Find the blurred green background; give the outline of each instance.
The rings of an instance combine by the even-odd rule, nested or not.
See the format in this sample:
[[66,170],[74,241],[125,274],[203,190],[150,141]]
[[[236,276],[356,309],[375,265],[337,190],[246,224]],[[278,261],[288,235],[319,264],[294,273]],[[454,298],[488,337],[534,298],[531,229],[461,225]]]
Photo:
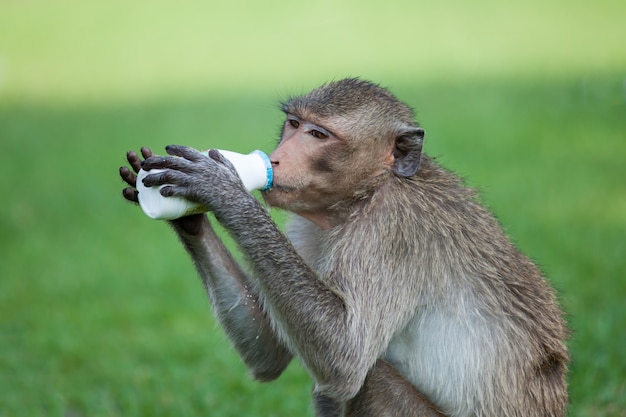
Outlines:
[[310,416],[310,379],[296,362],[282,378],[268,385],[253,382],[214,321],[202,287],[180,245],[165,224],[151,220],[123,201],[117,172],[127,150],[146,145],[158,150],[171,143],[246,151],[256,148],[271,151],[281,123],[276,101],[334,79],[358,75],[383,84],[418,111],[418,119],[427,131],[426,151],[482,191],[484,199],[522,250],[538,262],[559,292],[573,331],[570,343],[573,360],[570,376],[571,416],[626,416],[626,155],[626,3],[621,0],[437,1],[296,1],[250,2],[147,1],[11,0],[0,2],[0,168],[2,199],[0,206],[0,416]]

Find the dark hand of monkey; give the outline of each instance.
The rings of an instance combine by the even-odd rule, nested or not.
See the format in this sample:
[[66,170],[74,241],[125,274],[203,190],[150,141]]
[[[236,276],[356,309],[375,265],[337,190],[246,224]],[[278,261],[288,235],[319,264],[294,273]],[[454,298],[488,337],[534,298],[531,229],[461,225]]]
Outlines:
[[[129,187],[124,188],[122,192],[125,199],[136,204],[138,203],[138,193],[136,189],[137,174],[141,168],[142,164],[142,160],[137,153],[130,150],[127,154],[127,160],[132,170],[125,166],[119,168],[119,173],[121,178]],[[207,217],[203,214],[197,214],[178,219],[168,222],[176,229],[178,229],[187,234],[192,235],[196,235],[202,230],[202,221]],[[141,147],[141,155],[145,160],[154,156],[153,152],[148,147]]]
[[181,146],[169,146],[165,149],[170,156],[154,156],[145,160],[141,165],[144,170],[164,169],[164,171],[146,176],[143,182],[147,186],[158,186],[168,184],[160,190],[164,197],[179,196],[201,204],[213,211],[229,205],[239,197],[251,196],[247,193],[233,166],[218,152],[211,151],[209,158],[192,148]]
[[[142,161],[134,150],[127,153],[127,160],[131,167],[132,171],[127,167],[120,167],[119,173],[123,181],[130,186],[123,189],[123,194],[124,198],[133,203],[138,203],[136,186],[137,174],[141,168]],[[146,159],[153,156],[152,151],[148,148],[142,146],[141,152],[144,159]]]

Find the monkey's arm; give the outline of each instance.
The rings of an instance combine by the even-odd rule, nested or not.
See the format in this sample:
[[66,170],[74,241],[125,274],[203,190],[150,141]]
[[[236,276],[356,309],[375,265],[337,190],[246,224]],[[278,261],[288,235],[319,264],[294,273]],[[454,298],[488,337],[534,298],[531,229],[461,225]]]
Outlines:
[[[261,381],[276,378],[284,369],[291,359],[292,355],[277,339],[271,328],[267,316],[258,303],[258,294],[249,281],[246,275],[232,257],[212,228],[205,214],[197,214],[174,220],[169,222],[192,258],[208,293],[217,316],[227,334],[254,376]],[[137,204],[136,173],[140,170],[142,162],[138,154],[130,150],[126,156],[132,170],[127,167],[120,167],[120,176],[130,186],[123,190],[124,197],[129,201]],[[152,150],[144,147],[140,150],[143,157],[148,158],[153,156]]]
[[[165,168],[164,172],[147,176],[143,181],[147,186],[174,184],[162,189],[163,196],[178,195],[202,204],[211,209],[220,223],[232,234],[256,271],[261,300],[281,338],[302,360],[315,379],[319,391],[339,400],[351,399],[360,390],[368,370],[374,364],[402,319],[402,314],[412,308],[408,303],[399,303],[391,298],[393,294],[401,293],[411,299],[411,288],[394,288],[393,292],[372,287],[383,285],[398,285],[392,280],[383,284],[377,279],[382,271],[371,262],[365,264],[336,269],[335,276],[318,277],[297,253],[287,238],[276,226],[258,200],[246,192],[237,176],[226,167],[226,160],[215,154],[207,158],[189,148],[168,146],[167,152],[178,157],[154,157],[145,161],[144,169]],[[371,246],[373,255],[378,248]],[[362,258],[367,258],[369,254],[363,254]],[[369,256],[375,260],[379,256]]]
[[282,373],[293,356],[277,339],[271,328],[267,315],[259,302],[257,291],[244,272],[233,258],[211,226],[205,214],[202,219],[198,234],[190,233],[176,221],[171,222],[185,248],[190,255],[206,289],[217,317],[224,330],[255,378],[262,381],[274,379]]

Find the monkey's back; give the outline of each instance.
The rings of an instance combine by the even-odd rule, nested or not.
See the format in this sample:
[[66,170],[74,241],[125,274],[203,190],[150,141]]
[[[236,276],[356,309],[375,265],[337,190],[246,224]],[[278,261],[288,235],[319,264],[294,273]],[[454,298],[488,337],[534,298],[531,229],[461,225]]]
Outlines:
[[[417,176],[410,181],[390,176],[367,197],[355,203],[346,223],[326,233],[304,219],[295,218],[289,227],[289,234],[298,250],[323,279],[332,284],[333,277],[324,276],[325,271],[351,268],[350,256],[369,258],[370,265],[357,267],[381,276],[372,280],[371,302],[385,299],[396,318],[392,325],[396,326],[386,339],[377,341],[377,356],[386,358],[409,380],[448,416],[526,416],[565,415],[567,404],[566,374],[569,357],[565,344],[567,330],[553,291],[534,264],[514,247],[492,214],[477,201],[473,190],[466,188],[458,178],[426,157]],[[339,292],[349,292],[344,283],[337,283]],[[388,286],[375,284],[384,281]]]

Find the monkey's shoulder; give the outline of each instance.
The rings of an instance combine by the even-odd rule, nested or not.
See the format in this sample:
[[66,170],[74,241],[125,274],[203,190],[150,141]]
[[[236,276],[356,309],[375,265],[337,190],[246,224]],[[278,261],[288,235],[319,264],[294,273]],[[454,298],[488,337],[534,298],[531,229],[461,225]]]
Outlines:
[[[400,178],[391,176],[372,192],[370,198],[364,201],[362,212],[367,213],[374,213],[377,218],[389,220],[388,215],[399,220],[406,218],[407,221],[423,223],[430,220],[435,221],[440,224],[444,224],[458,221],[458,217],[469,217],[480,216],[491,217],[491,215],[481,202],[476,189],[467,186],[459,176],[437,164],[427,157],[423,162],[419,172],[411,178]],[[414,218],[419,215],[419,220]]]
[[468,201],[478,201],[478,193],[476,189],[468,186],[460,175],[438,163],[435,159],[423,154],[419,171],[411,178],[408,181],[418,186],[416,190],[422,198],[426,198],[430,197],[447,200]]

